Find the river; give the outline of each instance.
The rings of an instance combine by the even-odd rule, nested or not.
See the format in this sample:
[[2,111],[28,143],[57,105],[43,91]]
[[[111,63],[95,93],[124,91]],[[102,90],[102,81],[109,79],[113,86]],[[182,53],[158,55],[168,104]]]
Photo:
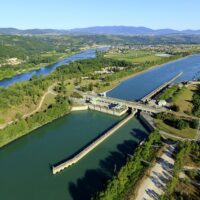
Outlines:
[[97,112],[89,111],[85,111],[70,114],[47,125],[34,131],[30,134],[7,146],[0,150],[0,199],[5,200],[61,200],[85,200],[89,199],[90,195],[102,188],[102,183],[116,171],[124,163],[126,155],[130,154],[140,141],[144,138],[148,136],[148,132],[140,123],[137,119],[132,119],[123,127],[76,164],[53,176],[50,166],[55,163],[71,155],[107,129],[114,125],[120,118]]
[[42,67],[36,70],[33,70],[28,72],[13,76],[14,77],[4,79],[0,81],[0,86],[3,87],[7,87],[15,83],[28,80],[33,76],[36,75],[36,76],[47,75],[51,73],[55,70],[60,66],[65,65],[63,64],[68,64],[75,61],[80,60],[92,58],[95,58],[96,54],[96,51],[105,51],[109,48],[107,47],[101,47],[103,48],[90,49],[74,55],[64,58],[53,64],[46,67]]
[[[88,200],[90,196],[103,187],[103,183],[116,172],[125,161],[126,156],[132,152],[139,142],[148,136],[149,132],[136,118],[132,119],[124,126],[115,133],[76,164],[55,175],[53,175],[50,169],[51,165],[70,156],[118,122],[120,118],[97,112],[91,111],[84,111],[70,114],[40,128],[34,131],[28,135],[6,146],[0,150],[0,199],[5,200],[42,200],[46,199],[51,200]],[[200,71],[200,55],[195,55],[190,57],[166,64],[129,79],[123,82],[117,87],[107,94],[111,96],[127,99],[139,99],[158,86],[182,70],[183,74],[177,81],[190,80]]]

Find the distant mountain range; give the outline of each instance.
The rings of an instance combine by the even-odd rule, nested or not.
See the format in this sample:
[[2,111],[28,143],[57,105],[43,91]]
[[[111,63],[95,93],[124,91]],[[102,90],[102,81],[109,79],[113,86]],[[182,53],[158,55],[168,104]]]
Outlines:
[[96,26],[98,27],[79,28],[66,30],[52,29],[32,29],[22,30],[14,28],[0,28],[0,34],[17,35],[59,35],[78,34],[76,35],[85,34],[89,34],[108,35],[155,35],[159,35],[180,34],[186,34],[191,35],[196,34],[200,34],[200,30],[185,30],[181,31],[170,29],[157,29],[157,30],[144,27],[121,26]]

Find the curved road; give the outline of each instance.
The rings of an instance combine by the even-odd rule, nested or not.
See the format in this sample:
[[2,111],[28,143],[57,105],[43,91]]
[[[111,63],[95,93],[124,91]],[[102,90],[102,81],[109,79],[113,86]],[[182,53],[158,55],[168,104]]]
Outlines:
[[[23,115],[22,118],[24,119],[34,114],[40,110],[45,99],[48,94],[58,95],[57,94],[57,93],[53,91],[53,89],[57,83],[55,83],[51,85],[48,89],[43,95],[37,107],[35,108],[37,109],[35,109],[29,113]],[[11,121],[6,123],[2,125],[0,125],[0,130],[5,128],[9,125],[10,125],[18,120],[13,120]]]

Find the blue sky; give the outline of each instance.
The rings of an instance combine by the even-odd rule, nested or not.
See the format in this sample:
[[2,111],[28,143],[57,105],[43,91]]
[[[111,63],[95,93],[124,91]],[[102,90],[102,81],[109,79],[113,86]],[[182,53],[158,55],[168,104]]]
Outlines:
[[134,26],[144,26],[155,29],[162,28],[172,28],[181,30],[186,29],[200,29],[200,0],[0,0],[0,27],[14,27],[23,29],[32,28],[52,28],[65,29],[81,27],[117,25]]

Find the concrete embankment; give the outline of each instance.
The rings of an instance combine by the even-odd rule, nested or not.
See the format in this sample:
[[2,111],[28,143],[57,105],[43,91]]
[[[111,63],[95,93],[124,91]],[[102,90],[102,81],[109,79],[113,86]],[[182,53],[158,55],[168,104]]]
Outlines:
[[[144,112],[141,112],[139,116],[139,117],[143,124],[144,123],[150,130],[151,131],[152,131],[156,129],[156,126],[154,124],[153,118],[148,114]],[[195,141],[195,139],[192,139],[180,137],[173,134],[171,134],[161,130],[159,130],[160,134],[164,137],[170,138],[174,138],[174,139],[182,141],[186,140],[191,141]]]
[[165,88],[169,86],[169,85],[183,74],[183,72],[182,72],[178,74],[171,79],[160,86],[151,92],[147,95],[142,98],[141,101],[143,102],[147,102],[151,100],[151,98]]
[[88,106],[87,105],[83,105],[81,106],[73,106],[71,110],[72,112],[77,111],[81,111],[88,110]]
[[152,118],[149,116],[150,115],[143,112],[141,112],[139,116],[139,118],[142,122],[143,124],[147,126],[150,131],[156,130],[155,129],[155,127],[153,123]]
[[55,174],[76,163],[85,156],[96,147],[106,139],[110,136],[116,131],[124,125],[134,116],[137,111],[134,111],[134,112],[126,117],[126,118],[119,122],[119,123],[104,134],[102,135],[89,145],[83,150],[72,158],[68,160],[61,163],[57,164],[53,166],[52,165],[52,170],[53,174]]

